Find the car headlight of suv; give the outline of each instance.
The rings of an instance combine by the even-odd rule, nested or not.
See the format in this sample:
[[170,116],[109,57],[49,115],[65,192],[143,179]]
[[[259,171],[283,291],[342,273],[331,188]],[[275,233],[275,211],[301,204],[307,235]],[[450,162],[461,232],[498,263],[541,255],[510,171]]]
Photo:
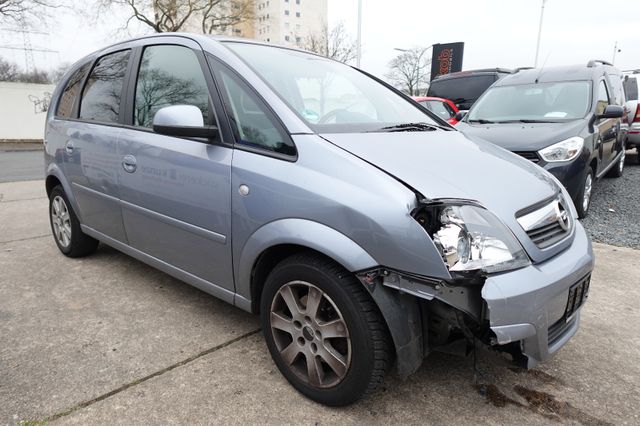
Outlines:
[[574,159],[581,153],[584,143],[584,139],[580,137],[573,137],[568,139],[567,139],[550,146],[539,151],[540,156],[547,162],[556,162],[569,161]]
[[414,218],[427,230],[449,271],[462,273],[476,271],[488,273],[502,272],[520,268],[530,265],[530,260],[519,242],[507,227],[494,215],[484,208],[476,205],[452,202],[448,203],[429,204],[418,210]]

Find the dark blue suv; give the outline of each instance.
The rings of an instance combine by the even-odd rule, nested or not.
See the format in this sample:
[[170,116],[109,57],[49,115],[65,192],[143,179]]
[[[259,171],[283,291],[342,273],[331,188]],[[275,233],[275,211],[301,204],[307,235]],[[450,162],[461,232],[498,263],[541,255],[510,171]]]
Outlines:
[[562,182],[570,194],[580,217],[585,217],[589,208],[594,181],[605,175],[620,177],[623,172],[625,156],[625,132],[621,125],[625,102],[622,84],[622,73],[610,64],[603,61],[591,61],[585,66],[571,66],[525,70],[509,75],[498,81],[478,100],[457,127],[469,137],[487,140],[524,157],[549,171]]

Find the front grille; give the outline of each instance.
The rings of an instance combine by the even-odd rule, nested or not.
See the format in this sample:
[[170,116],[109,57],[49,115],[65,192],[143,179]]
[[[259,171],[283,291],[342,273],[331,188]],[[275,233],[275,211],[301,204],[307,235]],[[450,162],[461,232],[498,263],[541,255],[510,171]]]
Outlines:
[[564,238],[565,234],[567,233],[558,222],[553,222],[553,223],[528,231],[527,230],[527,234],[536,245],[540,248],[545,248],[550,246],[554,244]]
[[553,324],[548,330],[548,346],[551,346],[556,343],[575,322],[575,318],[571,319],[568,323],[563,317],[562,319]]
[[557,342],[573,324],[575,321],[574,313],[587,301],[590,285],[590,274],[571,286],[569,290],[565,311],[562,317],[556,322],[548,328],[548,345],[550,346]]
[[544,249],[558,243],[570,235],[573,225],[573,220],[564,206],[563,198],[559,197],[551,201],[544,205],[519,216],[517,220],[534,244],[540,249]]
[[537,152],[513,152],[516,154],[526,159],[535,163],[537,163],[540,161],[540,157],[538,156]]

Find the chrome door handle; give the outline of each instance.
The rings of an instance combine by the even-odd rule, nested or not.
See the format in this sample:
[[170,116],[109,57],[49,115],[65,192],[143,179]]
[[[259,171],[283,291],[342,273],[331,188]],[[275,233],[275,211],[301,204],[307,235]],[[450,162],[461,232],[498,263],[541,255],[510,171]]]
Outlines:
[[132,155],[126,155],[123,159],[122,163],[123,167],[126,172],[131,173],[135,172],[135,171],[137,167],[137,163],[136,158]]
[[73,142],[74,141],[68,140],[65,146],[65,150],[67,154],[72,154],[75,148]]

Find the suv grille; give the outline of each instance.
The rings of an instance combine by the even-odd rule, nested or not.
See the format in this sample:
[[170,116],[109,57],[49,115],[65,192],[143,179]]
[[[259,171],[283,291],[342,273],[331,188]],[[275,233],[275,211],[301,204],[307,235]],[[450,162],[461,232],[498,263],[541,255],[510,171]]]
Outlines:
[[560,198],[558,198],[545,205],[537,209],[517,218],[517,220],[532,241],[538,248],[543,249],[553,245],[567,237],[570,232],[573,225],[573,220],[569,215]]
[[513,152],[516,154],[534,163],[537,163],[541,160],[536,152]]

